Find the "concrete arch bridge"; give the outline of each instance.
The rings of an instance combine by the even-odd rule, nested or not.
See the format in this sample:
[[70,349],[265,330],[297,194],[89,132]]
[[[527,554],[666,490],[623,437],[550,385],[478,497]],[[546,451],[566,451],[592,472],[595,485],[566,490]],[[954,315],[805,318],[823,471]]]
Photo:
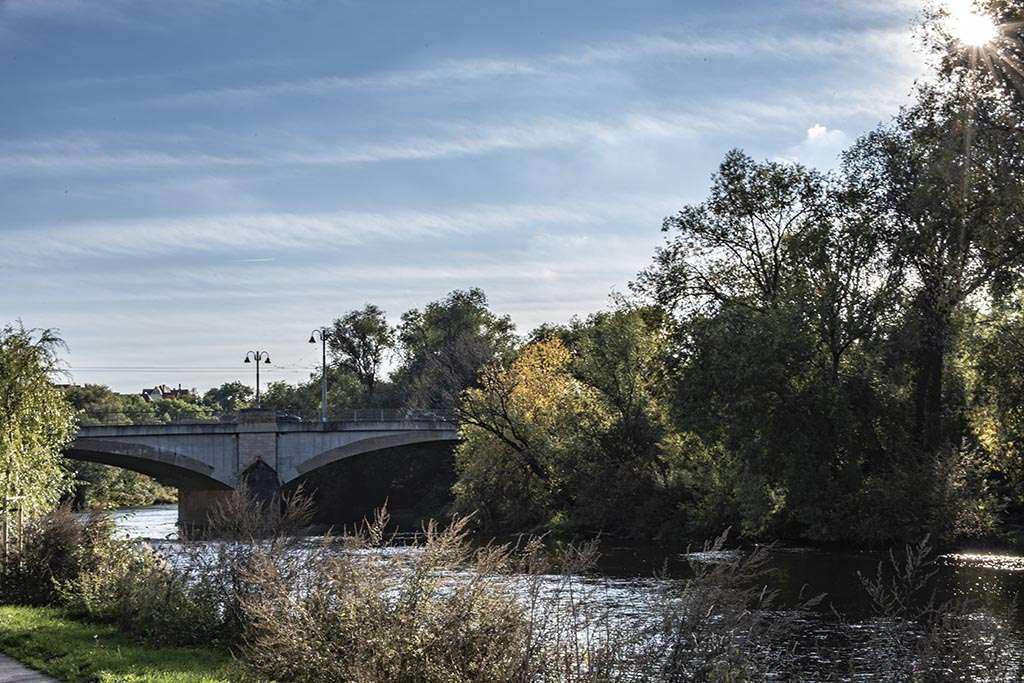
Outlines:
[[212,506],[244,482],[261,495],[270,495],[321,468],[352,457],[404,446],[455,443],[458,439],[457,426],[450,416],[411,411],[369,411],[351,416],[357,419],[322,422],[309,422],[283,418],[268,410],[244,410],[234,422],[143,425],[83,426],[65,453],[71,459],[111,465],[137,471],[179,488],[179,523],[202,524]]

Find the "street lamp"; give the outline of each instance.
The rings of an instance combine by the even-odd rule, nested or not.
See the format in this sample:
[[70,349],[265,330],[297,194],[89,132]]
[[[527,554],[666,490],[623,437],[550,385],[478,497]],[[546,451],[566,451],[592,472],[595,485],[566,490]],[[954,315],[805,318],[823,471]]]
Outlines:
[[327,386],[326,363],[326,345],[331,336],[330,332],[326,327],[313,330],[308,341],[311,345],[320,342],[322,346],[321,406],[321,422],[327,422]]
[[267,351],[261,350],[259,351],[248,351],[244,359],[244,363],[250,363],[255,361],[256,365],[256,407],[260,409],[260,363],[270,364],[270,357]]

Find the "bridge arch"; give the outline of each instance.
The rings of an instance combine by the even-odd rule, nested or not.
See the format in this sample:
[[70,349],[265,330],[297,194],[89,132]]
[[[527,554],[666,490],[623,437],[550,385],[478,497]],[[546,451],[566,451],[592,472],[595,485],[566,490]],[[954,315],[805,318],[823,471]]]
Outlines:
[[459,439],[454,432],[441,436],[435,428],[430,430],[412,430],[366,438],[321,452],[308,458],[295,467],[295,475],[281,482],[286,485],[317,470],[333,463],[367,453],[405,446],[433,444],[455,444]]
[[228,490],[234,487],[215,476],[214,467],[189,456],[167,449],[143,444],[96,438],[77,438],[64,453],[69,459],[108,465],[130,470],[153,477],[166,484],[182,488],[213,490]]

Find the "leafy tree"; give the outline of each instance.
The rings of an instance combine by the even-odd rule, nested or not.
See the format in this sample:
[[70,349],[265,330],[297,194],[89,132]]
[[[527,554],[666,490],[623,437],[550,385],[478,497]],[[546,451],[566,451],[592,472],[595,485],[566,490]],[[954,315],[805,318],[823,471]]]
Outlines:
[[[73,478],[73,485],[67,496],[76,508],[111,508],[148,505],[160,502],[173,502],[177,496],[174,487],[165,486],[148,476],[126,469],[88,462],[73,461],[69,463]],[[65,396],[78,412],[78,420],[81,425],[152,423],[159,421],[157,403],[145,401],[141,396],[117,393],[104,385],[89,384],[82,386],[72,386],[64,389]]]
[[891,248],[911,272],[914,289],[910,303],[915,333],[915,434],[922,456],[930,460],[951,441],[944,418],[944,381],[958,309],[975,295],[986,290],[999,295],[1019,281],[1024,263],[1024,173],[1024,137],[1020,133],[1024,120],[1000,93],[993,93],[966,72],[955,79],[920,88],[916,103],[903,111],[894,122],[864,137],[847,156],[847,170],[865,186],[875,188],[878,200],[894,228]]
[[657,251],[653,266],[642,274],[634,288],[671,312],[671,339],[662,355],[668,367],[672,419],[683,443],[702,444],[693,451],[701,458],[709,450],[728,453],[736,483],[716,490],[730,497],[744,532],[756,535],[791,527],[789,532],[827,538],[848,531],[849,520],[839,520],[843,508],[856,508],[854,498],[869,465],[883,459],[868,416],[877,416],[881,404],[868,379],[873,368],[863,359],[877,352],[878,333],[898,297],[902,271],[886,241],[891,235],[886,211],[875,195],[855,178],[825,176],[796,165],[756,162],[736,150],[728,154],[713,179],[709,198],[665,220],[666,245]]
[[569,327],[566,340],[573,352],[572,374],[587,386],[598,392],[607,411],[613,420],[610,431],[602,437],[609,460],[654,467],[658,464],[658,444],[665,433],[664,397],[665,393],[667,340],[663,313],[657,309],[624,306],[612,311],[597,313],[582,321],[576,320]]
[[664,328],[657,310],[624,307],[558,328],[546,328],[510,362],[496,361],[482,369],[480,386],[466,390],[459,405],[465,439],[456,456],[460,476],[456,489],[458,506],[467,510],[483,508],[483,523],[498,528],[520,528],[525,521],[568,530],[636,535],[655,518],[663,521],[673,508],[675,492],[665,490],[669,465],[661,448],[668,428],[664,406]]
[[391,350],[395,340],[395,332],[388,323],[384,311],[373,304],[368,304],[361,310],[354,310],[335,320],[331,330],[328,346],[335,363],[353,373],[364,385],[368,398],[372,400],[379,373],[386,354]]
[[479,510],[487,526],[519,528],[547,523],[556,512],[570,507],[578,492],[574,490],[576,463],[589,449],[585,443],[589,433],[595,433],[603,417],[595,392],[574,378],[570,372],[571,354],[559,339],[530,344],[507,366],[496,360],[483,368],[479,387],[467,389],[458,405],[463,441],[458,448],[456,460],[459,477],[455,490],[459,506],[468,511]]
[[[295,385],[282,381],[270,382],[261,398],[262,406],[311,419],[320,415],[321,379],[319,374],[314,374],[306,381]],[[337,367],[328,367],[328,401],[329,411],[342,411],[346,409],[367,407],[363,398],[364,388],[354,374],[345,369]]]
[[951,10],[945,3],[930,6],[924,25],[926,42],[938,61],[938,75],[944,81],[956,81],[967,78],[975,80],[980,88],[1003,95],[1018,110],[1024,107],[1024,90],[1019,66],[1024,62],[1024,4],[1019,0],[975,0],[975,10],[992,19],[997,29],[997,36],[989,45],[977,47],[963,46],[949,28],[949,24],[945,19]]
[[971,426],[986,455],[985,464],[990,486],[999,498],[1003,510],[1016,525],[1024,518],[1024,374],[1014,370],[1024,367],[1024,292],[1019,291],[984,314],[975,314],[968,332],[970,342],[964,355],[964,364],[969,371],[970,415]]
[[65,396],[79,412],[78,417],[79,423],[83,425],[114,424],[129,424],[147,416],[151,417],[155,414],[151,404],[142,400],[130,401],[128,396],[115,392],[105,385],[87,384],[83,386],[72,386],[65,389]]
[[498,316],[489,310],[485,294],[478,289],[452,291],[445,300],[431,302],[421,311],[416,308],[405,313],[398,330],[401,364],[392,376],[397,391],[411,407],[430,408],[452,408],[462,390],[475,385],[477,374],[484,365],[510,352],[516,344],[513,324],[509,316]]
[[203,403],[215,410],[224,413],[232,413],[244,408],[249,407],[254,397],[254,392],[252,388],[241,382],[236,381],[225,383],[218,387],[211,388],[203,396]]
[[36,514],[53,506],[71,483],[60,452],[73,437],[75,429],[74,410],[60,389],[53,384],[53,377],[58,371],[58,352],[64,345],[52,330],[27,330],[20,324],[7,326],[0,330],[0,498],[8,509],[13,506],[12,499],[19,498],[21,507],[29,514]]
[[173,398],[164,398],[153,402],[155,419],[160,422],[173,422],[206,421],[212,419],[211,409],[207,406],[188,400]]
[[803,310],[813,325],[820,346],[828,355],[833,383],[838,383],[843,360],[857,345],[874,341],[880,326],[894,321],[893,310],[898,303],[904,281],[904,271],[891,246],[892,230],[884,207],[877,202],[871,187],[860,185],[854,177],[825,179],[814,217],[795,238],[794,259],[797,268],[792,303]]
[[664,220],[662,231],[667,234],[666,244],[656,251],[654,266],[641,274],[636,287],[670,311],[680,306],[736,304],[760,310],[774,307],[784,302],[797,265],[794,236],[817,219],[824,190],[822,177],[802,166],[778,163],[758,163],[738,150],[731,150],[713,177],[708,200],[685,208]]

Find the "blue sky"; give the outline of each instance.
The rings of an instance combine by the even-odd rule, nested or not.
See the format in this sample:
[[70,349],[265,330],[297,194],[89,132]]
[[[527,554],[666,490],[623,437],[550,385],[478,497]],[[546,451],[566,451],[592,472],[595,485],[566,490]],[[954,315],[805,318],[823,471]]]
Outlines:
[[651,259],[663,216],[703,196],[714,168],[728,149],[740,146],[753,156],[829,166],[844,146],[894,113],[925,68],[912,36],[918,6],[914,0],[631,1],[275,0],[0,0],[0,319],[62,330],[74,381],[106,383],[126,392],[161,383],[200,388],[250,376],[241,359],[248,348],[268,348],[274,360],[269,379],[303,380],[319,356],[306,342],[310,329],[371,300],[385,308],[391,318],[457,288],[483,287],[497,311],[510,313],[521,330],[601,309]]

